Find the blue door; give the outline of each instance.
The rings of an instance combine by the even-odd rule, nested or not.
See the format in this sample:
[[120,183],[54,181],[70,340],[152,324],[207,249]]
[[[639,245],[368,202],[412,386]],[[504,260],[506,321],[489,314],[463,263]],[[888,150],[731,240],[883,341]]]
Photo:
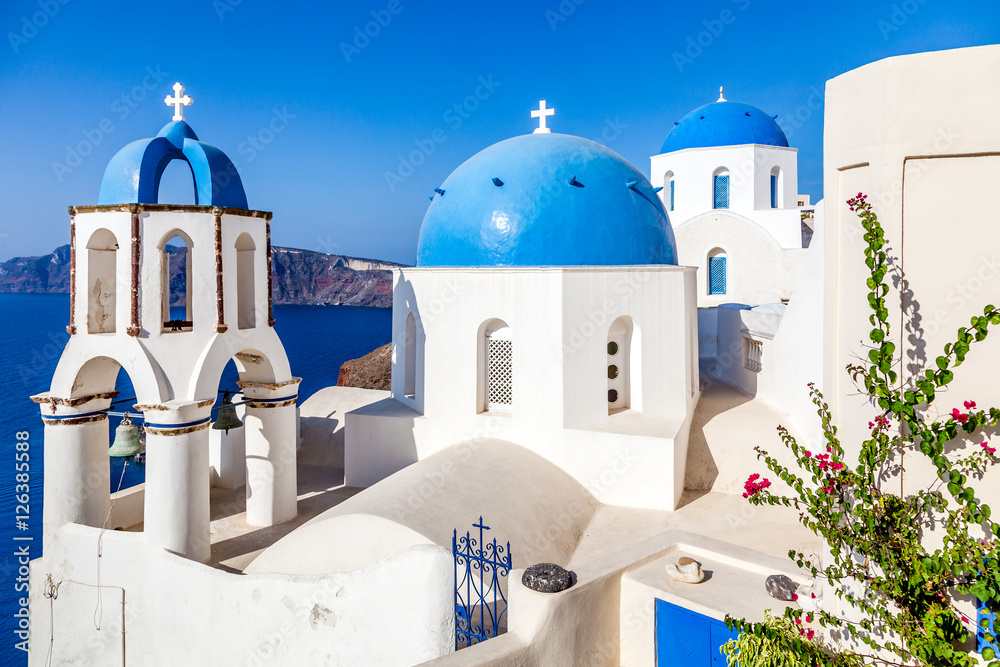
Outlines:
[[657,599],[655,603],[655,619],[656,663],[657,667],[726,667],[726,659],[719,649],[727,641],[735,637],[735,633],[728,630],[724,623],[661,600]]

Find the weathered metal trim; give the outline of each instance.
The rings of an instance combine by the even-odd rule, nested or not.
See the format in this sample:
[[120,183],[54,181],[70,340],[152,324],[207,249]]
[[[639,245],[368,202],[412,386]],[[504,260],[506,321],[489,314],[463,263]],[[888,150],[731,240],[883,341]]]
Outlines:
[[169,428],[155,427],[147,425],[145,427],[147,434],[170,436],[176,436],[196,432],[210,427],[210,420],[206,419],[203,423],[189,426],[185,426],[178,428]]
[[86,396],[65,398],[50,396],[43,394],[32,395],[29,399],[38,404],[47,404],[53,407],[53,412],[55,406],[75,407],[84,404],[93,400],[108,399],[113,399],[120,393],[117,391],[110,391]]
[[235,383],[242,389],[247,388],[259,388],[273,390],[294,384],[300,383],[302,379],[298,377],[294,377],[289,380],[275,383],[271,383],[253,380],[239,380]]
[[[154,212],[174,211],[187,212],[214,213],[217,209],[224,215],[233,215],[270,220],[273,212],[227,207],[218,207],[191,205],[165,204],[141,204],[141,209],[145,211]],[[100,212],[112,212],[116,211],[129,212],[137,204],[117,204],[113,205],[100,205],[72,206],[68,207],[70,214]]]
[[72,336],[76,334],[75,317],[76,279],[76,241],[75,216],[71,214],[70,235],[70,307],[69,324],[66,328],[68,334]]
[[47,417],[43,414],[41,418],[43,422],[46,426],[68,426],[86,423],[103,421],[108,419],[107,414],[101,413],[101,414],[78,417],[59,418],[59,419]]
[[131,213],[131,323],[127,330],[128,336],[139,337],[141,330],[140,326],[139,303],[140,267],[141,252],[140,241],[140,219],[143,208],[137,205],[130,207]]
[[272,251],[269,217],[266,226],[266,251],[267,273],[267,292],[268,314],[268,327],[274,327],[275,321],[273,314],[272,270]]
[[215,235],[214,239],[215,245],[217,321],[216,329],[218,333],[224,333],[228,328],[225,323],[224,304],[223,267],[222,238],[222,208],[213,209],[215,225]]

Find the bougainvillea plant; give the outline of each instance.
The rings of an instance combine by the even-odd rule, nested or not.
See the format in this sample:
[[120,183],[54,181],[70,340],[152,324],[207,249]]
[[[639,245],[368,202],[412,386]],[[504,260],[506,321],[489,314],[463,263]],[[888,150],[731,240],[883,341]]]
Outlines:
[[[742,633],[722,648],[731,664],[760,664],[753,649],[766,639],[770,647],[782,647],[795,664],[814,666],[856,664],[903,666],[970,667],[978,662],[968,643],[979,629],[988,643],[997,642],[987,623],[958,610],[956,600],[973,598],[1000,609],[1000,525],[991,519],[991,508],[980,501],[972,482],[998,461],[988,436],[1000,421],[1000,408],[979,406],[970,396],[958,407],[937,408],[953,398],[945,391],[974,344],[985,339],[991,326],[1000,324],[1000,309],[990,305],[959,330],[932,367],[911,377],[900,378],[896,370],[902,363],[890,338],[887,274],[889,270],[884,233],[865,195],[861,193],[847,202],[864,227],[871,346],[866,361],[846,368],[879,415],[870,422],[856,462],[847,460],[827,403],[816,386],[809,387],[825,436],[824,451],[814,453],[804,447],[783,427],[777,428],[782,441],[796,459],[795,471],[758,448],[758,458],[792,490],[787,496],[771,491],[769,481],[756,475],[747,481],[745,496],[754,505],[778,505],[797,509],[801,523],[824,540],[828,553],[822,568],[792,549],[788,556],[825,587],[824,609],[810,613],[789,607],[781,624],[771,618],[762,624],[727,618],[727,626]],[[929,487],[902,492],[899,476],[904,456],[926,457],[937,473]],[[991,667],[1000,667],[998,657],[988,645],[980,656]],[[833,595],[848,612],[833,614]],[[814,619],[825,631],[815,632],[810,625]]]

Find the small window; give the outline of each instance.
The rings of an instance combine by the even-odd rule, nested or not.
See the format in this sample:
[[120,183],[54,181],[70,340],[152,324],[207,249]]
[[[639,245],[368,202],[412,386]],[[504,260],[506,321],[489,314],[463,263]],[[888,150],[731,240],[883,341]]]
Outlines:
[[719,209],[728,209],[730,204],[729,173],[721,173],[714,176],[714,208]]
[[773,174],[770,177],[770,196],[771,208],[777,208],[777,175]]
[[480,355],[481,364],[479,373],[481,392],[481,407],[487,411],[511,412],[513,403],[513,341],[510,327],[501,320],[496,319],[488,322],[484,327],[480,344]]
[[675,202],[675,182],[672,178],[669,185],[669,191],[670,189],[669,195],[670,199],[669,204],[669,210],[672,211],[674,210]]
[[415,398],[416,344],[416,333],[415,318],[412,312],[407,315],[404,332],[405,337],[404,344],[404,396],[411,398]]
[[727,279],[726,272],[726,257],[724,254],[715,256],[709,258],[709,294],[714,295],[723,295],[727,293],[727,287],[726,283]]

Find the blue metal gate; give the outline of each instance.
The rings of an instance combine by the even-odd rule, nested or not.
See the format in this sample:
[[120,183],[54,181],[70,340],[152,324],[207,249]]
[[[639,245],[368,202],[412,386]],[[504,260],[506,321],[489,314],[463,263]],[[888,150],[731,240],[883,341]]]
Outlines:
[[720,650],[721,646],[729,640],[736,638],[736,633],[728,629],[724,623],[659,599],[655,599],[655,650],[657,667],[726,667],[727,660]]
[[506,632],[507,599],[501,586],[512,568],[509,542],[504,546],[495,539],[488,543],[484,543],[484,531],[490,530],[481,517],[472,527],[479,530],[478,540],[468,531],[461,538],[455,529],[453,533],[453,554],[455,562],[455,646],[456,650],[481,642]]

